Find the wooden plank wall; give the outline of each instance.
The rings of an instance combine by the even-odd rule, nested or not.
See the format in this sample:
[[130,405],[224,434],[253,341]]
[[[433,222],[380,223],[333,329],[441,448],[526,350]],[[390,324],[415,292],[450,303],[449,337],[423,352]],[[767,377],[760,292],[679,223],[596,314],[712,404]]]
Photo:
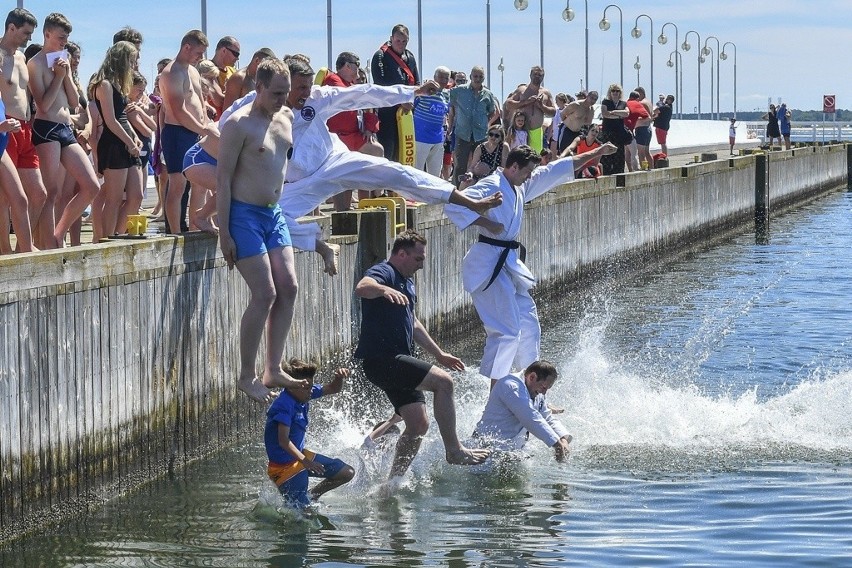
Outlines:
[[[239,433],[262,422],[263,408],[236,394],[235,383],[239,359],[237,334],[249,293],[239,275],[225,266],[213,238],[194,234],[183,238],[157,238],[0,258],[0,542],[54,506],[95,501],[138,484],[231,441]],[[584,271],[617,255],[673,245],[679,238],[700,238],[709,228],[748,216],[753,205],[754,158],[742,158],[573,183],[540,198],[528,207],[522,238],[530,250],[529,264],[540,280],[540,294],[551,284],[582,277]],[[299,292],[286,355],[318,359],[344,356],[353,345],[359,321],[359,307],[351,290],[365,269],[389,250],[390,237],[383,212],[357,213],[358,236],[335,238],[341,246],[340,273],[333,278],[323,274],[319,255],[302,251],[295,255]],[[431,250],[424,270],[418,276],[418,315],[433,333],[461,332],[477,338],[483,332],[461,285],[460,260],[475,237],[475,231],[457,232],[436,205],[414,210],[414,227],[428,235]],[[843,182],[847,171],[845,147],[827,147],[771,154],[770,185],[792,194]]]

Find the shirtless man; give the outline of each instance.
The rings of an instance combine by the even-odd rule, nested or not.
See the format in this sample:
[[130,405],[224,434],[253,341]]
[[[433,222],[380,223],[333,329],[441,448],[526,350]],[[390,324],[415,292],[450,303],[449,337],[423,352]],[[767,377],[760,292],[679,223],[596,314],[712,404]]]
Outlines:
[[34,239],[40,246],[53,241],[54,221],[52,211],[42,219],[42,212],[47,196],[39,168],[38,156],[32,141],[32,129],[29,123],[31,117],[27,94],[29,75],[24,55],[19,49],[27,45],[37,24],[36,18],[28,11],[22,8],[17,8],[10,11],[6,19],[4,35],[0,40],[0,97],[5,105],[6,118],[18,120],[21,130],[10,132],[8,145],[6,151],[16,168],[28,201],[29,220]]
[[100,188],[94,169],[85,152],[77,141],[70,124],[72,111],[79,105],[79,93],[73,81],[67,56],[61,56],[49,65],[46,55],[63,51],[73,27],[64,15],[57,13],[52,13],[45,18],[43,28],[44,48],[28,62],[29,86],[36,108],[36,114],[32,126],[32,137],[39,159],[39,165],[47,190],[47,198],[43,211],[49,216],[63,183],[60,165],[76,180],[79,190],[68,203],[57,222],[51,239],[43,244],[46,248],[62,247],[66,233],[96,196]]
[[593,121],[595,112],[594,107],[599,97],[598,91],[590,91],[584,99],[580,99],[567,104],[561,112],[560,118],[564,127],[559,141],[558,148],[559,154],[563,151],[579,136],[582,129],[591,125]]
[[262,48],[254,53],[251,61],[248,66],[237,71],[227,79],[224,89],[224,102],[222,106],[223,110],[228,108],[233,102],[255,89],[255,77],[257,68],[260,62],[268,58],[276,58],[275,53],[269,48]]
[[543,150],[543,136],[542,127],[545,117],[553,117],[557,111],[551,92],[542,86],[545,74],[544,70],[539,66],[533,66],[530,72],[530,83],[522,84],[509,96],[504,105],[504,116],[511,117],[519,110],[523,111],[527,118],[526,127],[529,133],[529,145],[539,153]]
[[[201,90],[201,78],[195,66],[201,60],[208,45],[207,37],[200,30],[191,30],[182,39],[179,53],[163,70],[160,76],[159,86],[163,97],[164,115],[164,125],[162,129],[162,150],[169,176],[169,182],[165,197],[166,231],[175,234],[183,230],[186,211],[183,207],[182,202],[187,183],[182,174],[183,159],[188,149],[196,143],[199,137],[207,134],[213,130],[205,111],[205,105]],[[190,194],[190,220],[194,222],[194,212],[200,209],[203,196]]]
[[[281,367],[284,345],[292,319],[297,288],[294,256],[289,233],[278,203],[283,185],[289,151],[292,147],[292,129],[293,113],[285,105],[290,88],[290,77],[287,65],[275,58],[270,58],[259,64],[256,81],[256,96],[253,103],[236,111],[223,122],[220,146],[227,151],[221,152],[217,172],[218,213],[220,224],[220,244],[224,258],[231,268],[235,265],[250,289],[251,298],[241,320],[240,333],[241,365],[237,387],[257,402],[269,402],[273,398],[269,387],[297,388],[308,385],[306,381],[292,379]],[[260,322],[266,323],[267,337],[265,370],[261,382],[255,375],[256,357],[264,327]]]
[[644,163],[648,164],[648,168],[652,168],[653,160],[650,153],[651,133],[651,127],[655,109],[647,95],[643,87],[638,87],[634,90],[639,93],[641,98],[640,101],[648,113],[648,117],[639,119],[634,130],[634,136],[638,151],[638,161],[640,165]]

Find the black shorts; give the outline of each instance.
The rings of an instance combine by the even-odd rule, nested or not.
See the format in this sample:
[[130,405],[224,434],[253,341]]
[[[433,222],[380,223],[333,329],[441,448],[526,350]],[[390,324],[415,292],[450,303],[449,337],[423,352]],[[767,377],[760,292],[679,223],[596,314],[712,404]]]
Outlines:
[[425,396],[422,391],[416,390],[433,366],[429,363],[407,355],[398,355],[393,357],[386,357],[368,358],[363,360],[363,366],[367,379],[386,393],[397,414],[403,406],[414,403],[425,403]]

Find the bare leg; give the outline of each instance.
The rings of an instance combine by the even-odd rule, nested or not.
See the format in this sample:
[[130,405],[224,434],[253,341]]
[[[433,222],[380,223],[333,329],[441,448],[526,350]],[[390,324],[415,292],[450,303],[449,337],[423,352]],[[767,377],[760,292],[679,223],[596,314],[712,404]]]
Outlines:
[[207,188],[197,187],[193,184],[191,184],[188,210],[189,212],[189,226],[190,230],[198,230],[199,228],[196,224],[196,212],[203,208],[207,200]]
[[[47,196],[47,194],[39,168],[22,168],[17,171],[28,200],[31,227],[34,239],[39,246],[41,242],[45,240],[49,242],[52,237],[54,228],[51,222],[49,225],[41,222],[41,217]],[[44,232],[42,232],[42,226],[45,226]],[[52,221],[53,217],[51,214],[50,218]]]
[[294,254],[292,245],[271,250],[268,255],[272,280],[274,286],[273,301],[270,307],[267,323],[267,341],[265,371],[263,377],[263,383],[267,388],[276,387],[298,387],[307,383],[303,380],[296,380],[282,370],[281,363],[283,358],[284,346],[291,326],[294,310],[294,305],[298,287],[296,276]]
[[[34,250],[31,228],[27,198],[13,163],[8,154],[4,153],[0,161],[0,190],[4,194],[11,211],[11,220],[16,236],[18,252],[30,252]],[[8,234],[8,221],[0,220],[5,224],[4,231]]]
[[143,198],[143,189],[141,185],[142,178],[139,166],[133,166],[125,170],[127,173],[124,188],[126,199],[118,215],[116,224],[114,229],[116,234],[122,234],[126,233],[127,219],[129,215],[138,215],[140,210]]
[[13,251],[10,239],[10,210],[9,205],[5,197],[4,193],[0,190],[0,255],[11,254]]
[[102,238],[108,237],[115,234],[125,186],[128,177],[129,169],[126,168],[122,169],[105,169],[103,173],[104,177],[104,182],[102,190],[103,198],[103,207],[100,213],[100,226],[98,230],[98,235]]
[[[87,206],[92,203],[99,191],[100,187],[93,168],[82,148],[79,144],[71,144],[60,151],[61,162],[68,174],[75,179],[79,187],[79,192],[74,195],[66,207],[60,219],[57,223],[54,234],[57,246],[64,241],[65,235],[73,222],[79,218]],[[53,145],[52,144],[41,144],[40,146]]]
[[[215,191],[212,196],[207,200],[203,207],[198,210],[190,209],[190,224],[205,232],[215,235],[218,235],[218,227],[212,222],[212,218],[216,213],[216,202]],[[199,164],[186,169],[184,174],[191,184],[193,188],[198,187],[200,192],[207,191],[201,188],[216,188],[216,167],[210,164]]]
[[39,221],[39,232],[42,248],[49,249],[57,248],[60,244],[55,237],[55,213],[54,208],[60,189],[61,170],[60,163],[61,148],[59,142],[48,142],[36,146],[36,152],[39,157],[40,169],[46,191],[44,204]]
[[404,475],[419,450],[423,438],[428,430],[428,420],[424,403],[417,402],[400,407],[399,412],[405,424],[405,428],[398,440],[389,478],[400,477]]
[[347,466],[343,468],[333,477],[322,481],[312,488],[310,492],[312,500],[317,500],[321,495],[342,485],[350,481],[354,476],[354,470],[351,466]]
[[181,231],[181,202],[185,188],[186,181],[182,173],[178,173],[168,174],[168,189],[166,193],[164,209],[167,223],[172,234],[179,234]]
[[418,387],[418,390],[426,390],[434,393],[433,407],[436,421],[445,447],[447,461],[452,464],[467,465],[472,465],[480,463],[490,455],[490,451],[468,449],[461,445],[456,432],[456,415],[453,395],[454,385],[452,377],[444,371],[433,366],[429,372]]
[[338,212],[349,211],[351,208],[352,194],[352,190],[345,190],[333,196],[332,200],[334,211]]
[[236,266],[249,288],[251,297],[242,317],[240,327],[240,370],[236,386],[254,400],[260,402],[271,402],[273,393],[256,378],[255,364],[264,326],[261,322],[266,322],[276,294],[268,254],[261,254],[236,261]]

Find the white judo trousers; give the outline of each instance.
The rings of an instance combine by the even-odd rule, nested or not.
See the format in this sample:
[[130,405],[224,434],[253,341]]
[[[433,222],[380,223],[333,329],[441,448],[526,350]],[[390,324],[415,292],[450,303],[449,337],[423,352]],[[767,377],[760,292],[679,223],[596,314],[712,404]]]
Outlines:
[[[473,244],[463,260],[462,269],[464,288],[470,293],[474,306],[486,332],[485,346],[479,372],[495,381],[504,377],[514,369],[521,370],[539,358],[541,332],[536,305],[529,292],[535,284],[534,276],[520,258],[518,249],[510,249],[504,264],[493,281],[490,281],[505,247],[478,241]],[[478,226],[481,235],[502,241],[517,241],[521,232],[524,204],[559,185],[574,179],[574,163],[572,158],[562,158],[534,170],[529,180],[516,187],[511,185],[500,169],[462,192],[473,199],[481,199],[502,191],[503,203],[487,212],[486,217],[503,225],[503,231],[496,235]],[[479,218],[476,213],[455,205],[447,205],[444,210],[449,219],[461,229],[468,227]]]

